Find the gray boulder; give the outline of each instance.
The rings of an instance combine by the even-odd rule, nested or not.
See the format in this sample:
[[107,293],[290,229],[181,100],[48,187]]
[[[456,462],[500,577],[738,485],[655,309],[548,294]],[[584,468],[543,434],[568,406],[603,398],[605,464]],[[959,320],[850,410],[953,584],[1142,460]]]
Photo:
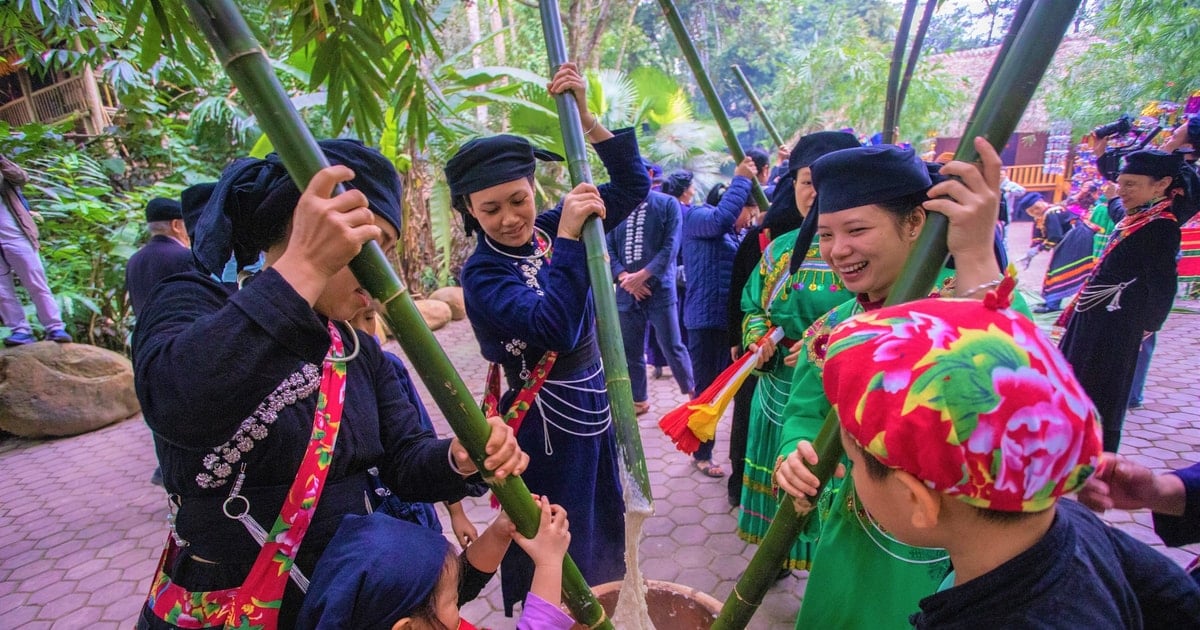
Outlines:
[[19,436],[30,438],[67,436],[81,434],[127,418],[139,412],[140,407],[134,391],[131,363],[124,356],[108,350],[84,344],[60,344],[49,342],[40,342],[0,350],[0,429]]

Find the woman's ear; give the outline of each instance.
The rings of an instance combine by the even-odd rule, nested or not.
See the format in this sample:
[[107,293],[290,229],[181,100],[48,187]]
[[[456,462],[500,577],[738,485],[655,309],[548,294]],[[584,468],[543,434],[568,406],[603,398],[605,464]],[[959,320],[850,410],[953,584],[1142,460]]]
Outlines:
[[397,630],[408,629],[413,627],[413,623],[411,617],[403,617],[396,622],[392,627],[392,630]]
[[927,215],[924,206],[920,205],[919,204],[909,216],[910,232],[916,235],[920,234],[924,226]]
[[892,473],[896,482],[901,484],[906,493],[906,503],[909,507],[912,526],[917,529],[931,529],[937,526],[941,513],[941,494],[929,488],[922,482],[911,474],[904,471],[897,470]]

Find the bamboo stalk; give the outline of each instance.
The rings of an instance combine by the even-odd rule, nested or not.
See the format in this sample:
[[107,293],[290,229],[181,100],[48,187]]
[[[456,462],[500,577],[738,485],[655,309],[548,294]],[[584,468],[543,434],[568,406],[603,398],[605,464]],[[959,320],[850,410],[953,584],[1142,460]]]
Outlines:
[[[189,12],[213,48],[233,83],[237,86],[298,187],[303,191],[314,173],[329,164],[280,85],[267,58],[232,0],[186,0]],[[479,407],[418,312],[406,287],[394,272],[379,246],[372,240],[350,263],[351,270],[365,289],[385,306],[384,318],[397,337],[415,371],[419,374],[456,434],[480,470],[484,470],[485,446],[491,431]],[[541,514],[520,476],[498,481],[487,473],[483,476],[522,535],[535,536]],[[579,621],[602,619],[603,611],[569,555],[564,558],[564,601]]]
[[768,133],[772,138],[775,143],[776,147],[781,148],[786,144],[767,114],[757,95],[749,81],[738,64],[732,64],[731,68],[744,91],[754,107]]
[[[1023,19],[1014,21],[1014,31],[1010,33],[984,86],[955,158],[970,162],[978,159],[970,138],[983,136],[995,147],[1002,147],[1013,132],[1074,16],[1080,0],[1024,0],[1016,13]],[[756,611],[796,536],[806,527],[811,513],[797,516],[791,497],[784,497],[770,528],[712,628],[716,630],[743,629]],[[887,300],[888,306],[927,296],[946,258],[946,218],[939,213],[928,213],[925,226]],[[843,453],[838,433],[839,423],[835,412],[831,411],[814,443],[820,463],[813,468],[823,488]]]
[[895,129],[899,114],[898,97],[900,78],[904,55],[912,20],[918,0],[906,0],[905,6],[897,33],[891,59],[885,99],[885,111],[883,120],[882,139],[885,144],[895,143]]
[[[651,487],[635,410],[608,255],[606,239],[600,219],[592,216],[584,223],[583,238],[587,251],[588,269],[597,319],[597,335],[603,362],[607,389],[613,414],[620,451],[628,473],[640,494],[634,498],[638,504],[626,507],[651,513],[653,508]],[[568,165],[573,185],[592,182],[584,136],[574,94],[567,92],[555,97]],[[551,72],[555,71],[568,60],[557,0],[540,0],[539,5]]]
[[[659,0],[660,5],[679,45],[692,71],[733,158],[737,164],[745,159],[745,154],[733,130],[727,114],[711,80],[706,71],[695,46],[687,32],[677,8],[672,0]],[[770,203],[756,178],[751,178],[752,194],[762,213],[767,213]]]
[[912,46],[900,85],[896,102],[896,120],[898,125],[906,97],[923,45],[934,12],[939,0],[927,0],[922,16],[919,22]]

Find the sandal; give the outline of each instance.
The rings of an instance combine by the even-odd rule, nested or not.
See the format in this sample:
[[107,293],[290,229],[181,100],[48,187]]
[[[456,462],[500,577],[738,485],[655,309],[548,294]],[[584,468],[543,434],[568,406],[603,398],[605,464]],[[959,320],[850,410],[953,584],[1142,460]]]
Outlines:
[[647,413],[650,409],[650,405],[648,401],[644,401],[640,402],[635,401],[634,404],[635,415],[639,416]]
[[721,478],[725,476],[725,472],[718,464],[714,464],[711,460],[693,460],[693,463],[696,469],[706,476],[713,478]]

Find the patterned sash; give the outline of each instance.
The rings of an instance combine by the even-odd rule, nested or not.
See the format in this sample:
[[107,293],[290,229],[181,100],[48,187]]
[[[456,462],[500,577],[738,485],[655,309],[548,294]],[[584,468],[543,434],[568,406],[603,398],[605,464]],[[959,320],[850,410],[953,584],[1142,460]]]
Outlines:
[[[346,361],[325,360],[311,437],[304,457],[278,517],[259,553],[245,582],[239,587],[207,592],[191,592],[172,582],[165,570],[168,565],[173,565],[181,550],[170,534],[148,596],[147,605],[157,617],[180,628],[195,629],[220,627],[234,629],[274,630],[278,624],[279,611],[287,581],[298,549],[310,524],[327,477],[342,416],[345,395]],[[329,324],[332,359],[345,356],[341,335],[331,320]]]
[[1154,220],[1162,218],[1176,221],[1176,217],[1170,210],[1173,199],[1167,198],[1154,205],[1145,211],[1126,216],[1118,224],[1079,292],[1067,306],[1053,326],[1065,329],[1074,313],[1080,298],[1090,288],[1104,261],[1112,250],[1123,240]]

